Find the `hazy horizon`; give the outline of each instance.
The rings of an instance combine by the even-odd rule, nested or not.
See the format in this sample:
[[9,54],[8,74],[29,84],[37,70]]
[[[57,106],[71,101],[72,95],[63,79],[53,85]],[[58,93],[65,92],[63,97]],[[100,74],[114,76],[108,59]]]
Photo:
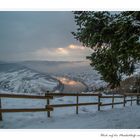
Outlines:
[[16,63],[23,62],[91,62],[87,59],[83,60],[46,60],[48,59],[44,60],[43,59],[41,60],[34,60],[36,59],[32,60],[28,59],[26,60],[0,60],[0,62],[9,63],[14,63],[18,62]]

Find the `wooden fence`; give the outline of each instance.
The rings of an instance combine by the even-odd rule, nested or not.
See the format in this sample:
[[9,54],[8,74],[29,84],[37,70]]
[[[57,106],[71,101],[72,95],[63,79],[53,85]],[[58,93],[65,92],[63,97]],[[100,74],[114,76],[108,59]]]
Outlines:
[[[107,96],[109,95],[103,95],[99,93],[97,94],[89,94],[79,93],[81,94],[77,93],[78,94],[72,93],[74,94],[70,93],[47,93],[47,95],[52,95],[54,97],[68,96],[72,96],[76,97],[76,103],[74,104],[47,104],[54,108],[66,107],[70,107],[75,106],[76,108],[76,114],[78,114],[79,110],[79,106],[94,105],[96,105],[98,109],[98,111],[100,111],[102,106],[111,106],[113,110],[115,104],[116,105],[122,104],[124,108],[126,104],[128,102],[130,102],[131,107],[133,103],[135,100],[137,105],[139,105],[140,103],[140,94],[136,94],[132,93],[131,95],[131,93],[127,94],[127,93],[123,95],[114,95],[116,94],[111,95]],[[92,96],[97,97],[97,102],[91,102],[79,103],[79,97],[83,96],[81,97],[86,96],[90,96],[88,97]],[[105,98],[111,99],[111,102],[107,103],[103,103],[102,100],[103,99],[107,99]],[[114,102],[116,101],[114,100],[119,98],[123,100],[119,102]],[[47,115],[50,116],[50,115],[51,114]],[[127,99],[128,98],[130,99]]]
[[[116,105],[122,104],[124,108],[125,107],[127,102],[130,102],[131,107],[132,106],[134,101],[136,101],[136,104],[139,105],[140,103],[140,94],[128,93],[130,94],[125,93],[124,95],[114,95],[116,94],[110,95],[103,95],[99,93],[98,94],[94,94],[76,93],[50,93],[48,92],[44,95],[46,96],[27,95],[8,94],[0,94],[0,120],[2,120],[2,113],[9,112],[34,112],[43,111],[47,111],[48,117],[50,117],[50,112],[54,110],[54,108],[69,107],[75,107],[76,111],[76,114],[80,113],[79,112],[79,106],[96,105],[99,112],[101,109],[101,107],[106,106],[111,106],[112,110],[113,109],[115,104]],[[1,98],[20,98],[37,99],[46,99],[46,106],[43,108],[32,108],[14,109],[2,109],[1,102]],[[71,96],[75,97],[75,101],[77,102],[70,104],[51,104],[50,101],[51,100],[55,97],[64,97],[67,96]],[[97,102],[88,102],[80,103],[79,100],[80,97],[84,97],[84,96],[88,97],[92,97],[93,96],[97,98]],[[112,100],[108,103],[103,103],[102,99],[107,99],[107,98]],[[123,100],[120,101],[118,102],[115,100],[119,98]]]
[[53,111],[53,109],[50,105],[49,107],[48,105],[43,108],[29,108],[15,109],[2,109],[1,100],[1,98],[17,98],[24,99],[22,98],[27,99],[46,99],[47,101],[54,98],[53,97],[53,96],[45,94],[45,96],[30,95],[26,95],[12,94],[0,94],[0,120],[2,120],[2,113],[9,112],[7,113],[14,112],[36,112],[45,111],[49,111],[47,112]]

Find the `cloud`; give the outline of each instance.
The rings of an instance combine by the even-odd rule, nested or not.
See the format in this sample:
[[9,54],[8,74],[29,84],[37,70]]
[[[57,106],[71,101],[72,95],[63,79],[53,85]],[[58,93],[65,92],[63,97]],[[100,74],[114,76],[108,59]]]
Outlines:
[[[88,48],[78,45],[73,44],[69,44],[69,45],[65,47],[53,48],[43,47],[39,49],[38,49],[35,51],[23,52],[17,53],[16,56],[14,52],[9,53],[8,57],[12,60],[41,60],[64,61],[82,61],[86,60],[86,56],[89,56],[92,52],[92,50]],[[0,54],[0,59],[5,58],[5,60],[7,56],[4,52],[1,56]]]
[[[42,46],[46,46],[43,48],[48,48],[48,50],[52,51],[51,48],[63,48],[63,46],[67,46],[72,43],[76,44],[77,42],[71,33],[71,32],[76,30],[76,25],[74,21],[74,16],[72,12],[68,11],[28,11],[0,11],[0,60],[21,60],[28,59],[33,60],[32,55],[28,55],[28,54],[37,50],[42,49]],[[62,52],[63,54],[67,54],[67,51],[66,51],[62,49],[58,49],[57,51],[61,56]]]
[[67,47],[70,49],[74,49],[74,50],[78,49],[83,50],[85,49],[85,47],[72,44]]
[[63,48],[57,48],[55,52],[56,53],[63,55],[65,55],[69,54],[69,51],[67,49]]
[[88,57],[91,53],[91,49],[83,47],[84,46],[80,46],[73,44],[68,45],[67,47],[55,48],[48,48],[46,47],[45,49],[45,47],[37,50],[34,52],[34,56],[35,54],[36,58],[45,59],[50,60],[48,59],[55,60],[64,60],[62,61],[69,60],[76,61],[81,60],[85,60],[87,55]]

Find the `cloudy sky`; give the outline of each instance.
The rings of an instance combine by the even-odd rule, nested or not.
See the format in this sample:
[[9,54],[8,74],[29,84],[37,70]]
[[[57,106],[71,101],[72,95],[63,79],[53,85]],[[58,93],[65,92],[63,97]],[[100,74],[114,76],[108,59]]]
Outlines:
[[2,12],[1,10],[0,15],[0,60],[2,61],[6,61],[35,60],[45,60],[66,61],[85,60],[85,57],[91,53],[92,52],[88,49],[81,46],[80,43],[75,40],[72,35],[71,32],[76,30],[76,26],[74,20],[73,13],[68,11],[68,12],[33,12],[24,12],[26,11],[18,12],[20,11],[12,12]]

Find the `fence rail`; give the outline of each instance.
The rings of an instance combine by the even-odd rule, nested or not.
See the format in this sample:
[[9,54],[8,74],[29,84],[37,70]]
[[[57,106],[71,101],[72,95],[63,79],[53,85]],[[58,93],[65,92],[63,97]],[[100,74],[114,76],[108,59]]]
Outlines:
[[99,98],[123,98],[125,96],[102,96]]
[[1,114],[2,113],[7,112],[11,113],[9,112],[36,112],[49,111],[53,111],[53,109],[51,106],[50,108],[48,107],[44,108],[30,108],[26,109],[28,108],[24,109],[0,109]]
[[99,96],[101,94],[92,94],[78,93],[47,93],[48,96],[54,96],[52,97],[59,96]]
[[113,103],[109,103],[101,104],[101,106],[108,106],[113,105],[124,104],[124,102],[117,102]]
[[93,102],[95,103],[91,102],[88,102],[90,103],[85,103],[71,104],[54,104],[50,106],[55,107],[68,107],[75,106],[79,106],[92,105],[98,105],[98,102]]
[[[133,103],[135,100],[137,105],[139,105],[140,103],[140,93],[135,94],[133,93],[126,93],[123,95],[112,95],[106,96],[108,95],[103,95],[100,93],[95,93],[97,94],[91,93],[93,94],[77,93],[53,93],[47,92],[44,96],[34,95],[28,95],[10,94],[6,94],[0,93],[0,120],[2,120],[2,113],[19,112],[36,112],[45,111],[47,112],[47,116],[50,117],[51,114],[50,113],[55,109],[53,108],[70,107],[75,107],[76,111],[76,114],[80,113],[79,112],[79,106],[96,105],[99,112],[101,109],[101,107],[106,106],[111,106],[113,110],[115,104],[116,105],[122,104],[124,108],[126,106],[127,102],[130,102],[131,107]],[[2,108],[1,102],[1,98],[17,98],[34,99],[44,99],[46,100],[46,104],[44,108],[31,108],[13,109],[6,109]],[[62,96],[67,97],[72,96],[76,98],[75,103],[69,104],[51,104],[50,101],[51,100],[55,97],[64,97]],[[85,97],[83,96],[88,97],[92,96],[97,98],[97,101],[95,102],[88,102],[80,103],[79,100],[80,97]],[[103,102],[102,99],[111,99],[111,101],[109,102]],[[117,101],[114,99],[122,99],[122,101]],[[130,99],[127,99],[128,98]]]
[[53,99],[53,97],[54,96],[50,95],[45,94],[45,96],[33,95],[26,95],[12,94],[0,94],[0,98],[22,98],[35,99]]

